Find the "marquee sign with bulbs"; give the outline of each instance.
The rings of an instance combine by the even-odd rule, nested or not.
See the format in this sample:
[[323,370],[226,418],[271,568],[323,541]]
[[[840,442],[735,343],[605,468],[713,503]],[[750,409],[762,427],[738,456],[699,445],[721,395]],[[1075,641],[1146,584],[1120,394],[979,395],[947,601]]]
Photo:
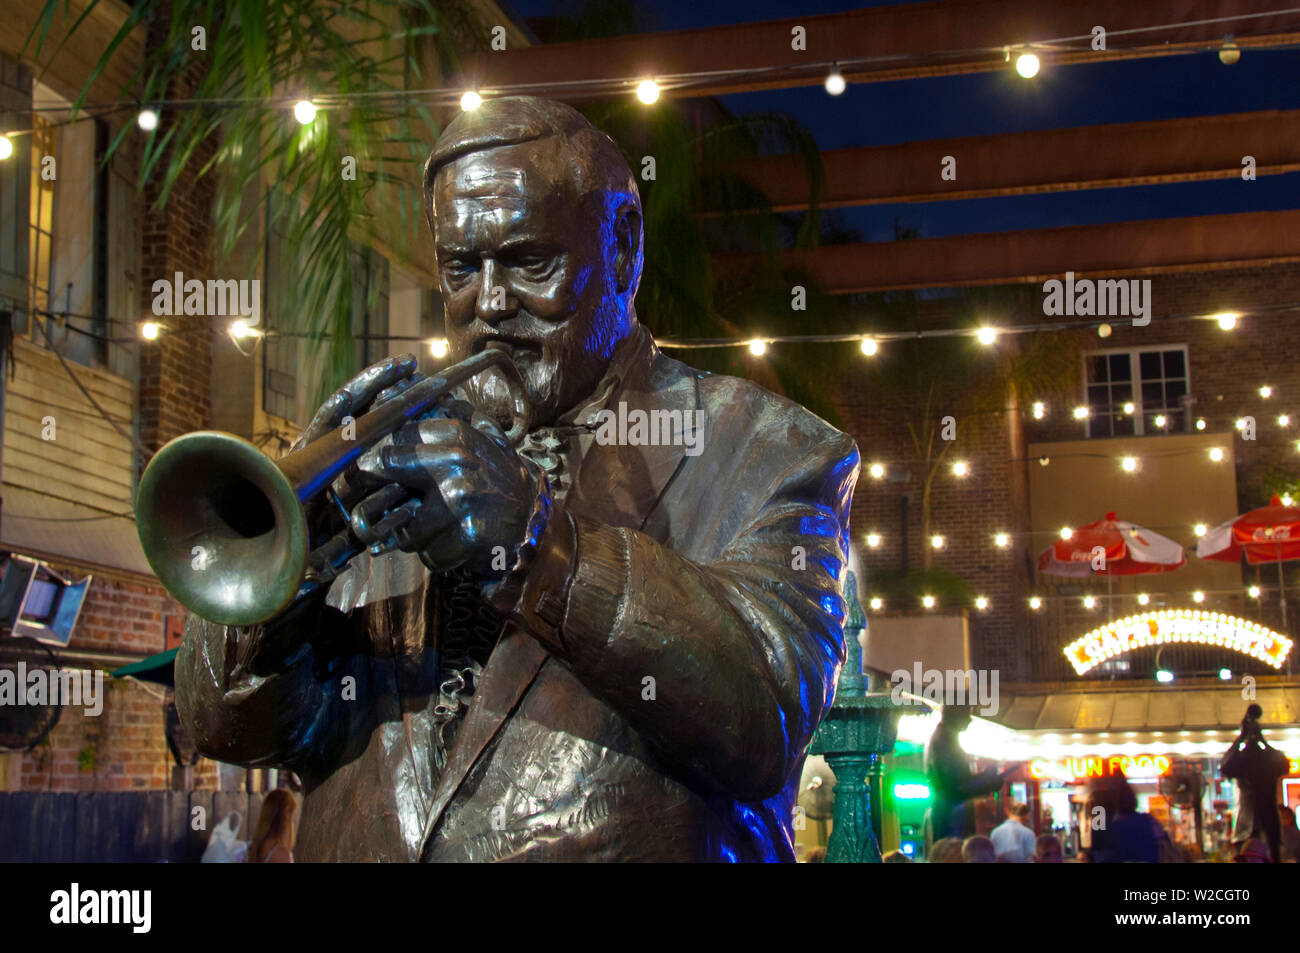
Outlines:
[[1191,643],[1223,647],[1251,656],[1277,669],[1281,668],[1293,644],[1290,639],[1259,624],[1221,613],[1201,610],[1174,609],[1141,613],[1093,629],[1063,649],[1077,674],[1082,675],[1103,662],[1137,649],[1164,644]]

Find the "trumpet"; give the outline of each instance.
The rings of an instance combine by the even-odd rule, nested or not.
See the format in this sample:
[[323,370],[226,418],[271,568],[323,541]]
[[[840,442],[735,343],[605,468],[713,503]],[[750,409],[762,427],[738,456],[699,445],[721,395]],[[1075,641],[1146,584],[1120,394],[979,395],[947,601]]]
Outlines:
[[[331,485],[359,456],[403,425],[430,412],[455,388],[494,366],[503,374],[514,398],[515,414],[505,436],[516,445],[531,425],[521,377],[508,352],[490,343],[483,351],[414,384],[355,419],[353,427],[337,429],[275,460],[243,438],[220,431],[194,431],[170,441],[154,455],[141,476],[135,507],[138,536],[147,559],[163,586],[175,599],[204,620],[243,627],[261,623],[283,612],[306,586],[324,581],[312,553],[305,504],[332,492]],[[342,545],[346,530],[334,538],[326,561],[337,566],[366,547],[354,538]]]

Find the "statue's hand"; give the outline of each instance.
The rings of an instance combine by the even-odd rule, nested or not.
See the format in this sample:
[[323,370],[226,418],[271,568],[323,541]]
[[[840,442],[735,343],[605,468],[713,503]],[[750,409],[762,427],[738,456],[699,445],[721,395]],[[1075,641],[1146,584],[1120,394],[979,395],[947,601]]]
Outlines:
[[[352,508],[351,530],[364,542],[381,550],[392,548],[419,554],[426,567],[439,572],[466,565],[486,579],[501,578],[512,566],[525,539],[542,484],[539,469],[518,455],[498,424],[460,400],[440,406],[438,414],[408,424],[361,456],[357,467],[370,484],[383,487]],[[394,509],[395,485],[412,497]]]

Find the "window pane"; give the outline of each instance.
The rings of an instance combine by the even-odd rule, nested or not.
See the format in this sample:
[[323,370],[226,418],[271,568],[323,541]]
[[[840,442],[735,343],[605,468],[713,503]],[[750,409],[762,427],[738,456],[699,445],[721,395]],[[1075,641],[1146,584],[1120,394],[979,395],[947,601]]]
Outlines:
[[1166,406],[1172,407],[1179,406],[1180,399],[1186,392],[1186,383],[1182,380],[1168,381],[1165,385],[1165,392]]
[[1132,400],[1132,383],[1112,384],[1111,391],[1112,400],[1116,405],[1121,406],[1126,402]]
[[1135,417],[1131,416],[1124,416],[1114,422],[1113,433],[1116,436],[1129,436],[1134,434],[1135,430]]
[[1112,381],[1127,381],[1131,380],[1131,362],[1128,354],[1114,354],[1109,357],[1110,376]]
[[1106,358],[1103,356],[1094,356],[1088,359],[1088,382],[1094,382],[1105,381],[1108,379],[1106,371]]
[[1088,402],[1094,415],[1103,414],[1107,413],[1109,407],[1108,390],[1105,385],[1090,385],[1088,388]]
[[1143,383],[1142,387],[1143,405],[1146,410],[1157,410],[1165,406],[1163,399],[1162,384],[1158,381],[1155,383]]
[[1149,379],[1158,379],[1162,376],[1161,359],[1161,354],[1158,352],[1146,352],[1139,355],[1140,363],[1141,375],[1144,380]]
[[1181,377],[1185,377],[1184,364],[1184,353],[1180,350],[1175,351],[1166,351],[1163,356],[1164,372],[1164,376],[1168,378]]

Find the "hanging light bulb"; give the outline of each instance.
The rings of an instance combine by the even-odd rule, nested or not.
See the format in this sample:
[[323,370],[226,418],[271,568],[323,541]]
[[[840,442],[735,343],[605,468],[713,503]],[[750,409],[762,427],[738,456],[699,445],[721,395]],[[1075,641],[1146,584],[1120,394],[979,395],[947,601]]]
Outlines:
[[883,608],[883,600],[879,597],[872,597],[870,601],[870,608],[877,611]]
[[873,339],[865,336],[860,343],[860,349],[863,354],[867,356],[873,356],[877,354],[878,350],[878,343]]
[[963,461],[958,461],[953,464],[952,469],[954,476],[961,478],[967,476],[969,472],[969,468],[967,463]]
[[649,79],[640,82],[636,89],[636,95],[639,101],[647,105],[655,103],[658,99],[660,94],[660,88],[657,83]]
[[1073,529],[1067,526],[1068,527],[1062,527],[1059,533],[1061,539],[1068,541],[1073,537]]
[[1240,314],[1237,312],[1221,312],[1211,316],[1217,321],[1220,328],[1226,331],[1231,330],[1235,327]]
[[472,89],[464,93],[460,100],[460,106],[463,111],[472,111],[477,109],[483,102],[481,95]]
[[866,542],[869,548],[878,548],[881,542],[881,537],[876,533],[869,533],[866,537]]
[[1251,598],[1256,599],[1260,598],[1261,590],[1258,585],[1251,585],[1248,589],[1248,594]]
[[1222,448],[1216,447],[1212,447],[1208,452],[1209,459],[1213,462],[1221,462],[1225,456]]
[[1145,593],[1141,593],[1137,595],[1137,600],[1140,605],[1146,605],[1149,603],[1150,599],[1149,595]]
[[997,338],[998,332],[995,328],[985,326],[978,329],[977,334],[977,339],[982,345],[989,346],[993,344]]
[[1121,467],[1126,472],[1135,472],[1138,467],[1138,463],[1137,458],[1130,456],[1126,456],[1121,459]]
[[1222,64],[1230,66],[1235,64],[1240,60],[1241,54],[1241,49],[1235,43],[1231,34],[1225,35],[1225,41],[1219,51],[1218,56]]
[[1095,608],[1096,600],[1094,596],[1086,596],[1083,600],[1083,606],[1087,609],[1091,609]]
[[877,463],[872,463],[869,468],[869,474],[874,479],[882,479],[885,475],[885,468],[883,464]]
[[839,96],[845,91],[847,84],[836,63],[834,64],[831,71],[827,76],[824,83],[824,87],[827,93],[833,96]]
[[766,351],[767,347],[766,342],[760,339],[753,339],[748,342],[748,347],[751,354],[755,356],[762,356]]
[[1040,401],[1035,401],[1032,406],[1032,414],[1035,420],[1042,420],[1046,414],[1046,406],[1044,402]]
[[1203,523],[1198,523],[1193,526],[1194,535],[1199,538],[1205,536],[1208,531],[1207,525]]
[[1261,398],[1267,399],[1271,397],[1273,392],[1271,387],[1267,385],[1259,387],[1258,392]]
[[161,325],[157,322],[149,321],[143,323],[140,327],[140,333],[142,338],[146,340],[157,340],[161,331]]
[[1010,544],[1010,537],[1008,533],[1003,532],[995,534],[994,541],[995,545],[1000,548],[1007,548]]
[[300,100],[295,104],[293,112],[296,119],[301,125],[308,125],[312,123],[317,113],[317,108],[310,100]]
[[944,546],[946,541],[944,537],[938,533],[932,536],[930,541],[933,549],[942,549]]
[[1198,603],[1202,603],[1205,599],[1205,594],[1201,591],[1198,590],[1193,592],[1192,597],[1194,602]]
[[984,596],[978,596],[975,601],[975,606],[977,609],[982,611],[987,609],[989,605],[989,600]]
[[1198,418],[1195,422],[1195,429],[1199,431],[1204,431],[1207,426],[1207,421],[1203,418]]
[[934,608],[936,601],[934,595],[924,595],[922,598],[922,603],[924,608],[929,609]]
[[154,109],[146,108],[140,111],[137,116],[137,124],[140,129],[147,132],[155,130],[159,124],[159,115]]
[[1042,601],[1040,597],[1034,596],[1029,599],[1029,605],[1031,609],[1036,611],[1040,609],[1042,605]]
[[1032,53],[1022,53],[1017,57],[1015,67],[1018,74],[1024,78],[1031,78],[1038,74],[1041,65],[1038,57]]
[[446,357],[449,351],[449,345],[446,338],[435,338],[429,341],[429,346],[431,354],[435,359],[441,359]]
[[1089,408],[1086,406],[1076,406],[1073,411],[1073,415],[1076,420],[1083,420],[1089,418]]

